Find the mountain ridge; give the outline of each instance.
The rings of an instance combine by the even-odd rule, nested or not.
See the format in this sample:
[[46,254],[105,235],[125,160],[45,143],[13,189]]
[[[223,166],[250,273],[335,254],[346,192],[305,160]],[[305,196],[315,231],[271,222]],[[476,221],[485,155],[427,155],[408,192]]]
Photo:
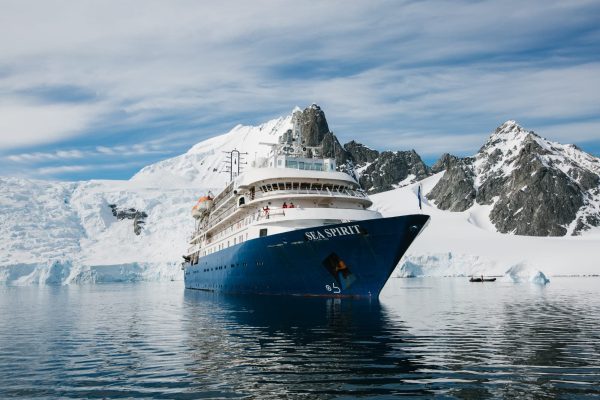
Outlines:
[[[184,154],[144,167],[129,180],[120,181],[98,180],[75,182],[40,181],[20,178],[0,178],[0,211],[0,282],[82,282],[112,279],[123,280],[148,279],[159,276],[176,276],[177,265],[186,248],[188,236],[193,227],[190,210],[197,197],[210,190],[216,191],[225,186],[229,176],[223,173],[224,151],[235,148],[246,153],[248,165],[266,156],[272,144],[293,127],[292,120],[294,113],[303,113],[307,125],[312,127],[305,139],[321,145],[322,156],[335,156],[339,168],[352,174],[370,194],[380,193],[375,198],[385,198],[390,209],[394,191],[404,187],[411,191],[424,179],[430,179],[436,173],[436,184],[428,188],[423,201],[441,211],[472,214],[474,229],[489,229],[514,235],[584,235],[600,226],[600,160],[572,146],[550,142],[510,121],[499,126],[473,157],[442,156],[430,169],[415,151],[377,151],[355,141],[341,145],[327,123],[323,110],[314,105],[256,126],[238,125],[228,132],[196,144]],[[568,206],[540,214],[537,210],[553,204],[551,197],[564,192],[557,202]],[[120,218],[119,210],[129,210],[133,218]],[[535,231],[520,230],[529,224],[535,226]]]
[[433,171],[446,170],[445,174],[440,181],[427,195],[440,209],[452,211],[464,211],[475,204],[491,205],[490,219],[500,232],[536,236],[553,236],[576,235],[600,224],[600,160],[572,145],[565,145],[545,139],[531,131],[527,131],[511,119],[498,127],[474,156],[462,158],[446,154],[432,167]]

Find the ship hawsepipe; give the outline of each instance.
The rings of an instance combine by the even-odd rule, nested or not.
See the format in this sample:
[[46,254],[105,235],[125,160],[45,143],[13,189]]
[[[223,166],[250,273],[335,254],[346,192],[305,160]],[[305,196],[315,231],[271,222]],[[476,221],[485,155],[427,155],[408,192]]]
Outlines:
[[380,218],[300,229],[253,239],[204,256],[194,265],[186,264],[184,278],[186,288],[228,293],[341,297],[377,297],[406,250],[427,224],[430,217],[421,214]]

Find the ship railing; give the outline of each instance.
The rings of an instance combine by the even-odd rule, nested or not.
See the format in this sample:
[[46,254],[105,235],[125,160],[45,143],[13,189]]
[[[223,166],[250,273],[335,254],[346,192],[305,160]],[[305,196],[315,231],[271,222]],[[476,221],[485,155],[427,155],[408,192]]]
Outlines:
[[223,220],[225,217],[230,215],[237,207],[237,206],[234,201],[231,206],[226,209],[222,210],[219,211],[218,215],[212,218],[212,220],[206,225],[204,229],[209,229],[211,228]]
[[267,192],[256,192],[254,198],[261,198],[270,197],[276,195],[316,195],[333,197],[340,196],[345,196],[357,198],[367,198],[368,196],[365,192],[351,189],[334,189],[326,188],[324,189],[291,189],[275,190]]
[[[269,209],[268,211],[260,210],[257,211],[256,220],[257,221],[268,219],[275,217],[275,218],[280,217],[284,217],[286,216],[285,211],[285,209]],[[293,207],[296,208],[300,208],[298,207]]]
[[[358,198],[368,198],[368,195],[362,191],[350,189],[332,189],[326,188],[324,189],[296,189],[276,190],[264,193],[258,192],[255,193],[254,199],[268,198],[274,195],[300,195],[304,194],[309,195],[316,195],[332,197],[343,196]],[[218,224],[233,212],[237,208],[237,204],[234,201],[228,208],[220,210],[211,219],[202,229],[206,230],[210,229]],[[283,209],[279,210],[271,209],[268,215],[271,216],[285,216],[285,212]],[[266,215],[260,210],[258,218],[266,218]],[[239,222],[235,220],[232,224]]]
[[196,251],[200,250],[200,246],[193,245],[195,246],[190,246],[188,249],[188,254],[189,254]]

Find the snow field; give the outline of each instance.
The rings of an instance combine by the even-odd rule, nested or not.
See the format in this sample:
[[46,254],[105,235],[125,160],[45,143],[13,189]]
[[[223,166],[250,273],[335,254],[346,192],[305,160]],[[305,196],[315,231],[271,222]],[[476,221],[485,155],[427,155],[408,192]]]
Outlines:
[[[396,276],[434,276],[509,275],[518,277],[521,282],[541,271],[547,276],[600,276],[600,237],[592,235],[577,237],[532,237],[501,234],[496,231],[488,218],[489,206],[476,205],[463,212],[451,212],[439,210],[424,197],[422,212],[418,207],[417,191],[419,182],[408,186],[371,196],[375,208],[385,216],[417,213],[421,212],[431,216],[431,221],[423,232],[411,246],[395,272]],[[421,181],[422,193],[427,194],[442,176],[444,171]]]

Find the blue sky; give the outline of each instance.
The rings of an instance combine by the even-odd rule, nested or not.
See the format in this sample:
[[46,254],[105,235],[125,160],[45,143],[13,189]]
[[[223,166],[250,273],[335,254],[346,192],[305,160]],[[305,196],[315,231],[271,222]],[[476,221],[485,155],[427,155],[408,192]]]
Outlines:
[[303,1],[232,1],[224,2],[172,1],[3,1],[0,7],[0,175],[69,180],[100,178],[126,179],[147,164],[182,153],[201,140],[225,132],[237,124],[258,124],[316,102],[325,110],[331,128],[343,142],[355,139],[375,149],[416,149],[429,164],[444,152],[462,155],[474,154],[494,128],[510,118],[550,139],[574,144],[599,157],[600,151],[600,3],[596,1],[452,1]]

